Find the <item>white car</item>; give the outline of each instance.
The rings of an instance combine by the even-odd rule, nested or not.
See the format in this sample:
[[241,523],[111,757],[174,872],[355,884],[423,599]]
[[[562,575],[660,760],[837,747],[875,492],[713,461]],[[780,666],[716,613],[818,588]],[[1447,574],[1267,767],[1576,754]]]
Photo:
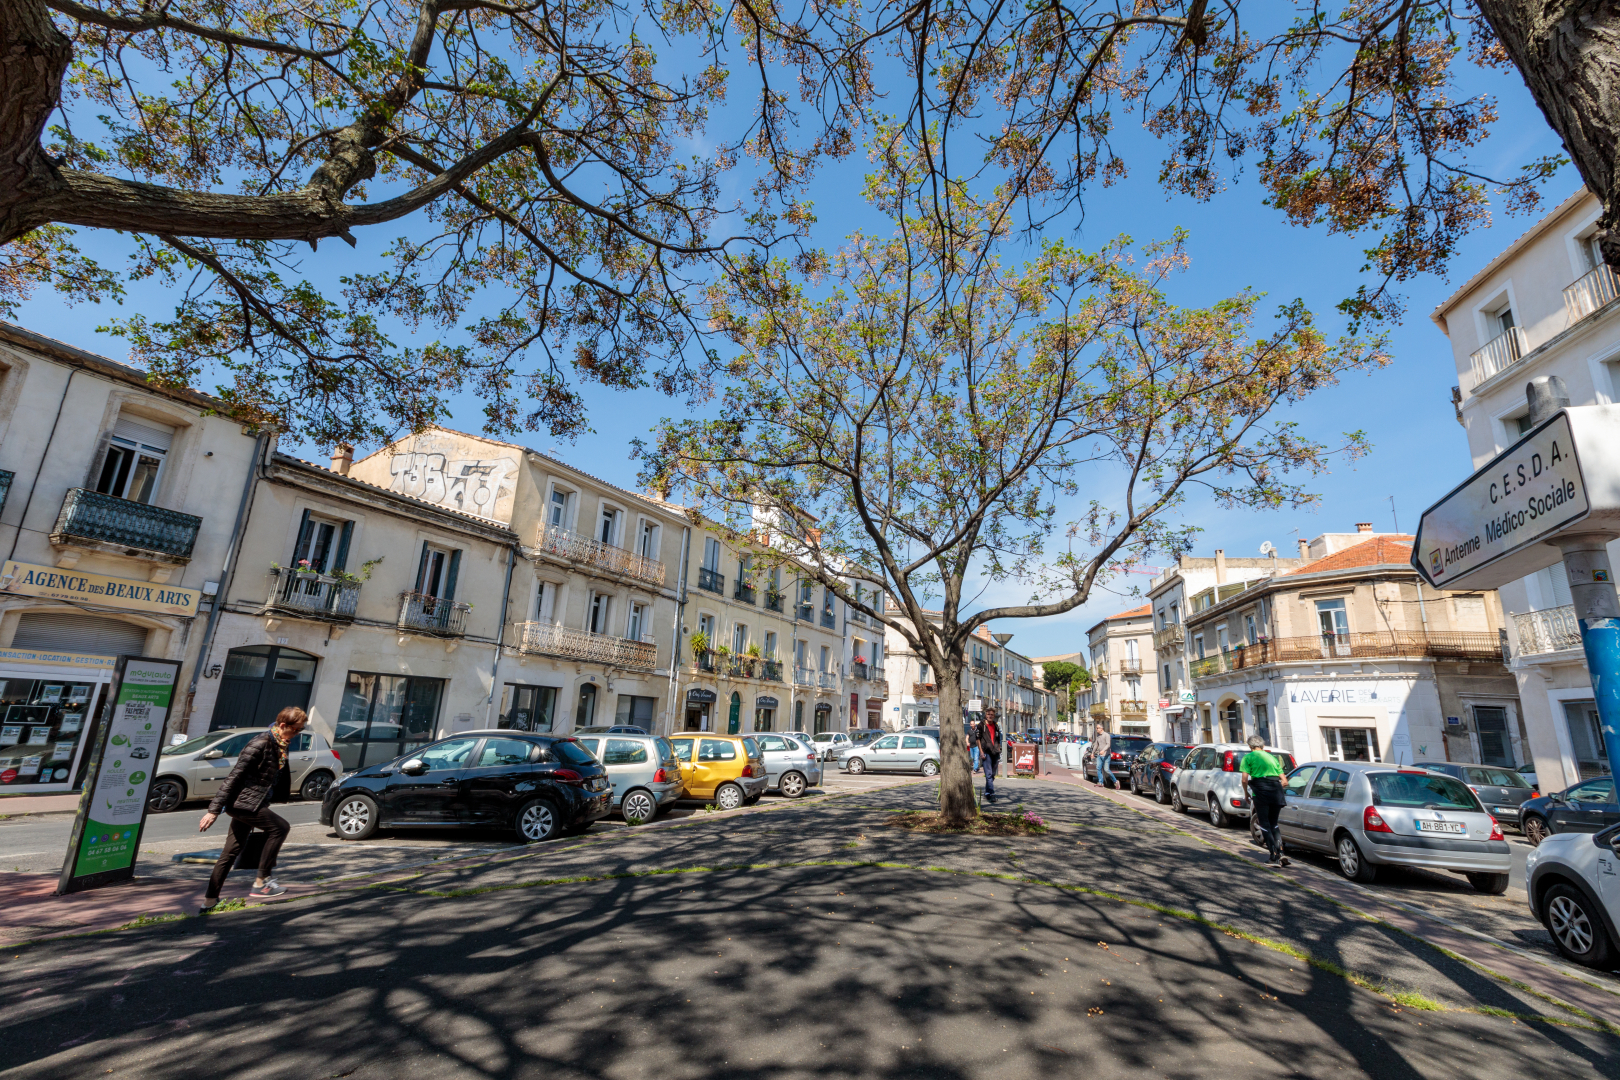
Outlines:
[[910,730],[883,736],[865,745],[844,748],[838,755],[839,769],[854,774],[870,772],[917,772],[924,776],[934,776],[939,774],[941,756],[939,744],[933,737]]
[[1560,953],[1574,962],[1605,970],[1620,962],[1620,872],[1620,824],[1595,833],[1572,832],[1549,835],[1526,856],[1526,886],[1532,914],[1548,928]]
[[[820,732],[813,735],[813,745],[823,762],[835,759],[839,751],[852,745],[850,737],[846,732]],[[796,735],[800,733],[789,733]]]
[[[1234,823],[1235,818],[1250,818],[1251,809],[1244,795],[1240,765],[1250,747],[1241,743],[1203,744],[1188,752],[1171,776],[1171,805],[1176,812],[1205,813],[1215,827],[1225,827]],[[1278,748],[1267,746],[1266,750],[1280,760],[1285,776],[1297,767],[1293,755]]]

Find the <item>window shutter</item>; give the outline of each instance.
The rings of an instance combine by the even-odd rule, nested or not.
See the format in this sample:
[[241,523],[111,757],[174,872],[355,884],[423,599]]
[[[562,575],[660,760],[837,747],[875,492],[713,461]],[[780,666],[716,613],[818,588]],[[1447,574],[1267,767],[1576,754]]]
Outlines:
[[413,588],[418,592],[422,591],[430,550],[428,542],[424,541],[422,546],[418,570]]
[[302,513],[301,522],[293,556],[293,562],[296,563],[299,559],[308,557],[309,548],[313,526],[309,509],[305,508]]
[[147,628],[110,618],[74,614],[30,611],[20,614],[12,644],[12,648],[107,656],[126,654],[141,655],[144,651],[148,633]]
[[449,601],[454,601],[455,597],[459,567],[462,551],[458,549],[451,552],[444,593],[444,598]]
[[165,452],[171,448],[174,429],[151,421],[138,420],[121,414],[115,423],[112,435]]
[[346,561],[348,556],[354,521],[345,520],[342,524],[336,551],[332,566],[335,571],[346,571]]

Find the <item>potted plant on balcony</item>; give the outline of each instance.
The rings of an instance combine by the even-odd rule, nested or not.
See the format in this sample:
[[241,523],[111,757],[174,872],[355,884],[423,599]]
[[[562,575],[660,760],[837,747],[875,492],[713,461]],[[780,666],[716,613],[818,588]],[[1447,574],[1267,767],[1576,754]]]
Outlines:
[[746,650],[745,655],[752,659],[760,660],[763,656],[761,646],[757,643],[751,643]]
[[701,630],[690,635],[690,642],[695,655],[709,651],[710,645],[710,641],[708,635]]

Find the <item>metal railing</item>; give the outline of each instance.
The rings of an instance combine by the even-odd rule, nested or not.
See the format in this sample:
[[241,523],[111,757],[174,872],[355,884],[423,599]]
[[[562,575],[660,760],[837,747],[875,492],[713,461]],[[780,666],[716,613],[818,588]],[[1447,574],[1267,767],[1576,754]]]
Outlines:
[[665,569],[661,562],[628,549],[616,546],[588,536],[542,523],[537,530],[536,546],[543,552],[567,560],[625,575],[653,585],[661,585],[665,578]]
[[0,511],[3,511],[14,476],[13,472],[5,470],[0,470]]
[[813,669],[795,666],[793,670],[793,683],[798,686],[815,686],[817,682],[817,674]]
[[783,682],[783,662],[774,660],[760,660],[759,665],[759,672],[758,677],[763,680],[778,682]]
[[1109,711],[1106,704],[1095,704],[1088,707],[1087,715],[1092,718],[1106,719],[1109,715]]
[[1140,673],[1143,669],[1143,665],[1141,659],[1125,659],[1117,661],[1116,671],[1121,674]]
[[818,683],[820,688],[825,689],[834,689],[838,688],[839,682],[839,676],[837,672],[829,671],[827,672],[818,672]]
[[298,573],[288,568],[271,567],[272,584],[266,607],[318,618],[348,621],[355,617],[360,587],[359,582],[348,582],[323,574]]
[[799,621],[814,622],[815,620],[813,605],[806,603],[796,604],[796,619]]
[[868,626],[872,623],[864,613],[852,607],[846,606],[846,621],[860,625]]
[[719,663],[717,655],[713,650],[699,650],[694,653],[693,664],[699,672],[717,673],[719,669]]
[[1120,708],[1123,713],[1133,713],[1131,714],[1144,713],[1148,710],[1146,701],[1138,699],[1122,699],[1119,703]]
[[1563,294],[1566,309],[1571,323],[1580,321],[1615,299],[1620,294],[1615,273],[1605,264],[1595,268],[1564,289]]
[[735,582],[733,599],[754,606],[757,602],[756,588],[752,585],[745,583],[740,579]]
[[1392,631],[1394,632],[1327,634],[1265,640],[1193,661],[1189,671],[1194,679],[1273,663],[1327,659],[1424,657],[1435,659],[1501,661],[1499,636],[1484,632]]
[[1177,623],[1155,632],[1153,636],[1153,643],[1156,651],[1184,646],[1185,640],[1185,625]]
[[471,608],[471,604],[430,596],[416,592],[405,592],[401,595],[401,607],[397,625],[401,628],[443,636],[460,636],[466,633],[466,617]]
[[698,588],[704,590],[723,595],[724,591],[724,575],[715,570],[700,567],[698,574]]
[[928,682],[913,682],[913,696],[935,696],[938,692],[938,688],[936,683]]
[[50,539],[55,542],[88,541],[189,560],[203,518],[80,488],[68,490]]
[[852,661],[850,673],[853,677],[864,680],[870,679],[870,669],[867,663],[860,661]]
[[1513,615],[1521,655],[1545,653],[1582,648],[1578,618],[1572,604],[1559,607]]
[[823,628],[836,629],[836,617],[833,612],[824,610],[821,614],[820,623]]
[[1504,331],[1470,355],[1476,386],[1517,362],[1528,349],[1526,339],[1522,329],[1516,326]]
[[783,594],[779,592],[767,590],[765,596],[765,609],[779,613],[783,612]]
[[873,681],[886,682],[887,677],[886,672],[886,668],[880,664],[872,664],[870,677]]
[[618,667],[651,670],[656,667],[656,644],[651,641],[642,641],[599,634],[550,622],[533,621],[518,624],[519,634],[518,649],[525,653],[550,655],[595,662]]
[[1014,677],[1014,681],[1016,684],[1026,688],[1033,689],[1035,684],[1034,683],[1033,677],[1020,674]]

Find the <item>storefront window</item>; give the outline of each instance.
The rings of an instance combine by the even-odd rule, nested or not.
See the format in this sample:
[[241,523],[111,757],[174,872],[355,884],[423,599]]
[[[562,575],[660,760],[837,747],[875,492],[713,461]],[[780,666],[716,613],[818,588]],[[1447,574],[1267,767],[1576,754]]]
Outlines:
[[0,790],[49,785],[63,791],[81,782],[84,764],[81,751],[93,738],[100,696],[98,683],[11,678],[0,680]]
[[1322,733],[1329,760],[1378,762],[1382,760],[1379,754],[1376,731],[1372,729],[1323,727]]
[[345,769],[351,770],[395,759],[431,741],[444,685],[443,680],[349,672],[337,722],[335,744]]
[[831,705],[817,705],[815,711],[815,733],[822,733],[831,730]]
[[641,726],[646,732],[652,733],[656,710],[657,699],[653,697],[619,694],[617,700],[614,724]]
[[506,684],[503,694],[500,717],[497,724],[498,728],[537,732],[552,732],[557,691],[554,687]]

